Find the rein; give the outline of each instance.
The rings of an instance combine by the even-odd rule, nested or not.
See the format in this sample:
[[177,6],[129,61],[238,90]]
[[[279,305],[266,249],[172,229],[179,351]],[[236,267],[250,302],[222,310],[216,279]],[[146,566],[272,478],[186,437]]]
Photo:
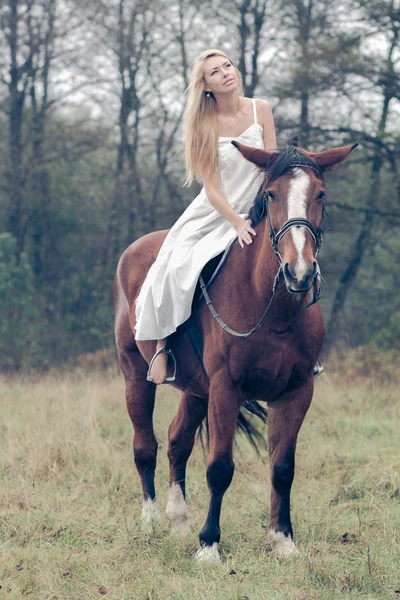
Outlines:
[[[230,334],[236,337],[247,338],[253,334],[259,329],[271,306],[275,296],[280,277],[283,273],[282,262],[282,258],[278,250],[278,243],[287,232],[294,227],[304,227],[310,232],[315,244],[315,256],[316,258],[322,243],[322,237],[324,232],[322,228],[316,229],[311,222],[304,218],[293,218],[286,221],[276,233],[274,232],[270,217],[268,204],[269,194],[266,190],[262,198],[263,202],[263,211],[261,218],[266,215],[269,227],[269,237],[272,248],[278,259],[279,263],[279,267],[274,279],[271,297],[263,314],[257,324],[249,331],[245,333],[241,333],[234,330],[228,325],[223,320],[218,314],[213,304],[207,291],[207,287],[201,274],[199,278],[200,287],[206,303],[212,315],[222,328]],[[312,300],[306,306],[306,308],[319,301],[321,296],[320,289],[320,282],[323,282],[318,263],[317,268],[312,284],[313,292]],[[323,216],[326,212],[324,206],[323,208]]]
[[261,325],[272,304],[276,291],[279,280],[282,273],[282,269],[280,266],[275,277],[271,297],[264,313],[261,318],[256,325],[256,326],[246,333],[237,332],[228,326],[222,319],[218,314],[213,305],[209,295],[206,288],[202,274],[199,279],[201,290],[205,299],[207,305],[216,321],[220,324],[223,329],[232,335],[237,337],[246,338],[252,335]]

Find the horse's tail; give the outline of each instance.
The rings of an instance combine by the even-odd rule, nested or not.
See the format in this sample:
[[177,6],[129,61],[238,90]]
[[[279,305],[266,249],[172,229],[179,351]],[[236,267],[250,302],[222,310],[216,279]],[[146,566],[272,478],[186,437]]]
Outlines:
[[[267,419],[267,411],[265,407],[257,401],[253,400],[244,402],[240,410],[237,420],[236,427],[239,432],[244,433],[258,455],[260,455],[260,445],[265,449],[267,445],[266,437],[259,424],[255,422],[256,418],[260,419],[265,426]],[[209,447],[209,429],[208,416],[204,420],[200,425],[198,429],[197,435],[204,449]]]

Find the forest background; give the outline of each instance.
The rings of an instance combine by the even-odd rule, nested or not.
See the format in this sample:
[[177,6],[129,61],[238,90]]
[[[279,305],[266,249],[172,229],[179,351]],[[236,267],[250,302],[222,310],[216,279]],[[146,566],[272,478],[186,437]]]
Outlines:
[[208,47],[221,48],[233,57],[244,77],[245,95],[265,98],[272,104],[280,148],[284,146],[291,135],[298,134],[304,147],[314,151],[359,140],[361,145],[348,161],[328,176],[327,223],[330,229],[324,240],[320,263],[325,282],[322,304],[327,326],[326,352],[352,349],[367,370],[379,354],[384,364],[394,365],[400,353],[400,269],[400,178],[397,167],[400,156],[400,2],[396,0],[147,0],[0,0],[0,349],[2,370],[39,370],[63,364],[108,360],[113,354],[112,283],[119,255],[131,242],[149,231],[170,227],[198,192],[199,187],[185,188],[181,122],[191,65],[196,55]]

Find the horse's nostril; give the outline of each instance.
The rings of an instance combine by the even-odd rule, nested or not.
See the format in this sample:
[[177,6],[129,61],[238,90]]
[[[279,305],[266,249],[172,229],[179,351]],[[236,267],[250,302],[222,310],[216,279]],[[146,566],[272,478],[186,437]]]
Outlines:
[[284,270],[285,277],[292,282],[297,282],[297,278],[290,268],[289,263],[285,263]]

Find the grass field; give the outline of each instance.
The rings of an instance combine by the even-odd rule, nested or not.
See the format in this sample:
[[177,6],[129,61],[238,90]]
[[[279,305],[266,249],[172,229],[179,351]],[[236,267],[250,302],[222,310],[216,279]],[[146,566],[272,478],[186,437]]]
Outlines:
[[[0,482],[0,599],[89,600],[94,598],[148,600],[335,600],[357,598],[368,600],[400,598],[400,562],[399,395],[396,387],[379,387],[372,379],[354,383],[326,374],[318,380],[313,403],[300,434],[292,499],[293,526],[300,556],[279,562],[264,548],[268,518],[268,466],[266,452],[259,459],[245,440],[240,440],[235,453],[236,470],[234,480],[225,497],[222,515],[221,565],[200,565],[193,559],[199,530],[205,519],[208,497],[205,476],[206,457],[198,443],[189,462],[187,489],[192,529],[187,539],[170,536],[166,520],[150,537],[140,531],[141,491],[132,456],[132,429],[124,404],[122,377],[112,371],[101,374],[48,375],[39,379],[3,379],[0,383]],[[160,444],[157,483],[159,506],[164,509],[168,490],[167,428],[176,407],[177,393],[165,387],[159,390],[156,411],[156,433]]]

